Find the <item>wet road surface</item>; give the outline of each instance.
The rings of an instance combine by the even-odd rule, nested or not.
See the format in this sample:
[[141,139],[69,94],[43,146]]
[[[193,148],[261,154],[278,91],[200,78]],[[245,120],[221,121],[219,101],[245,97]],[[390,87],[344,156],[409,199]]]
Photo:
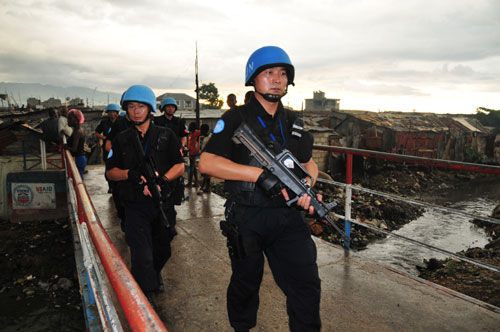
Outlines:
[[[482,302],[471,300],[448,289],[422,281],[360,257],[355,254],[321,240],[314,238],[318,248],[318,264],[322,287],[321,314],[324,331],[496,331],[500,325],[500,309],[491,310]],[[219,230],[219,222],[223,217],[223,199],[215,194],[196,195],[196,189],[186,189],[186,194],[190,196],[190,200],[177,207],[177,235],[172,244],[172,256],[162,272],[167,292],[156,297],[160,310],[159,315],[169,331],[232,331],[227,319],[225,294],[231,271],[225,241]],[[103,166],[89,166],[85,179],[87,188],[103,226],[126,263],[130,264],[129,253],[115,213],[111,196],[107,191]],[[288,331],[285,297],[273,281],[271,271],[266,267],[260,294],[260,304],[257,325],[252,331]]]

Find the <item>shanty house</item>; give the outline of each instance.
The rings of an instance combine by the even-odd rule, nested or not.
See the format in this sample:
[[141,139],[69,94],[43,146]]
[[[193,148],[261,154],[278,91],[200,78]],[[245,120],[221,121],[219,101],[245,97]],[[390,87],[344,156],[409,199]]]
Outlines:
[[393,152],[417,156],[461,161],[470,159],[467,154],[471,151],[486,155],[486,143],[488,139],[488,130],[470,117],[456,115],[425,113],[385,112],[353,111],[344,110],[337,112],[331,112],[330,127],[343,136],[343,146],[388,152]]

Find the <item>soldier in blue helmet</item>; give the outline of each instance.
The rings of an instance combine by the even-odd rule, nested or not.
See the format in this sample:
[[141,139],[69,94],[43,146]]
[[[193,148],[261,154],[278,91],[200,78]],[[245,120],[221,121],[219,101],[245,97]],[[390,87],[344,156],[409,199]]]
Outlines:
[[105,147],[106,143],[106,139],[111,129],[112,124],[116,121],[120,110],[120,106],[116,104],[109,104],[105,110],[107,116],[102,119],[95,129],[94,136],[98,139],[102,140],[102,144],[101,146],[103,154],[103,160],[105,160],[107,155],[109,151],[107,151]]
[[[275,46],[267,46],[254,51],[246,64],[245,85],[254,87],[254,94],[248,103],[226,113],[218,121],[200,159],[199,172],[226,180],[223,188],[229,193],[226,205],[226,221],[221,222],[221,228],[227,237],[232,274],[227,293],[227,308],[231,326],[237,331],[247,331],[255,326],[259,302],[259,290],[264,268],[264,255],[266,256],[276,282],[286,296],[286,302],[290,331],[319,331],[321,326],[319,311],[320,297],[320,282],[316,260],[316,247],[311,237],[310,229],[299,209],[285,205],[289,197],[276,177],[269,172],[255,165],[260,165],[244,146],[233,142],[232,137],[235,130],[243,122],[247,123],[266,145],[276,153],[289,149],[312,177],[309,182],[317,178],[318,168],[312,157],[313,138],[310,133],[303,131],[302,121],[295,112],[285,109],[280,100],[287,92],[288,86],[294,83],[294,67],[285,51]],[[309,196],[302,195],[296,204],[310,213],[314,213]]]
[[[167,97],[161,102],[160,106],[160,110],[164,112],[163,116],[155,117],[154,119],[154,123],[159,126],[163,126],[171,129],[177,136],[181,143],[184,158],[186,156],[185,149],[188,134],[188,130],[186,128],[186,124],[184,119],[175,116],[174,114],[177,110],[178,106],[176,100],[171,97]],[[180,205],[185,198],[184,191],[184,178],[182,175],[174,184],[174,193],[173,191],[174,201],[175,205]]]
[[158,117],[154,119],[155,124],[159,126],[164,126],[169,128],[173,130],[180,140],[183,147],[185,146],[188,134],[186,128],[186,124],[184,119],[175,116],[174,114],[178,108],[177,102],[174,98],[168,97],[162,101],[160,106],[160,110],[164,112],[164,116]]
[[[175,211],[170,196],[166,195],[169,190],[170,182],[184,173],[184,163],[180,150],[180,145],[176,136],[170,129],[157,126],[152,123],[151,113],[155,111],[156,98],[152,90],[148,87],[141,85],[133,85],[122,94],[121,107],[126,111],[132,126],[120,132],[114,137],[111,150],[106,161],[106,176],[111,180],[118,182],[120,200],[124,208],[125,227],[125,237],[131,253],[131,272],[146,296],[154,306],[153,294],[164,290],[161,274],[161,270],[171,255],[171,241],[176,234],[175,227]],[[161,218],[161,212],[158,202],[154,202],[145,177],[143,164],[144,160],[143,154],[155,161],[156,170],[163,180],[161,188],[165,201],[161,202],[170,226],[166,227]]]

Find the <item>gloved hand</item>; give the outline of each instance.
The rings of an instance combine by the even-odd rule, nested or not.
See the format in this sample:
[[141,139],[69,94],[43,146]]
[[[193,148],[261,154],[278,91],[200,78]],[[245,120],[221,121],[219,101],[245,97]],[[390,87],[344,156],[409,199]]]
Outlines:
[[158,185],[160,186],[161,190],[164,195],[167,195],[171,192],[173,187],[170,180],[164,176],[158,180]]
[[136,167],[134,168],[129,170],[128,173],[128,180],[132,182],[132,183],[136,183],[138,184],[142,182],[141,175],[142,177],[142,174],[140,170],[140,167]]
[[280,194],[283,187],[280,180],[274,175],[266,169],[264,169],[264,170],[259,177],[255,183],[259,186],[267,193],[272,197],[273,196]]

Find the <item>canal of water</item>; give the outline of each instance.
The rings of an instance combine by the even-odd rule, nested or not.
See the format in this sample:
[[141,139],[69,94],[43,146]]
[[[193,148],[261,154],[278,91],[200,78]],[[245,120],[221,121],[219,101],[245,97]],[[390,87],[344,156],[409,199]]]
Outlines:
[[[469,248],[478,247],[482,248],[488,243],[489,239],[485,231],[470,222],[470,218],[450,213],[445,213],[427,208],[423,215],[402,227],[394,233],[455,253]],[[359,251],[359,255],[410,273],[414,275],[419,275],[416,266],[425,266],[424,261],[433,258],[442,259],[446,256],[430,249],[412,244],[406,241],[392,237],[388,237],[368,245],[367,249]],[[457,191],[453,191],[437,204],[444,205],[450,208],[480,216],[490,216],[493,210],[500,202],[500,179],[489,183],[485,183]]]

